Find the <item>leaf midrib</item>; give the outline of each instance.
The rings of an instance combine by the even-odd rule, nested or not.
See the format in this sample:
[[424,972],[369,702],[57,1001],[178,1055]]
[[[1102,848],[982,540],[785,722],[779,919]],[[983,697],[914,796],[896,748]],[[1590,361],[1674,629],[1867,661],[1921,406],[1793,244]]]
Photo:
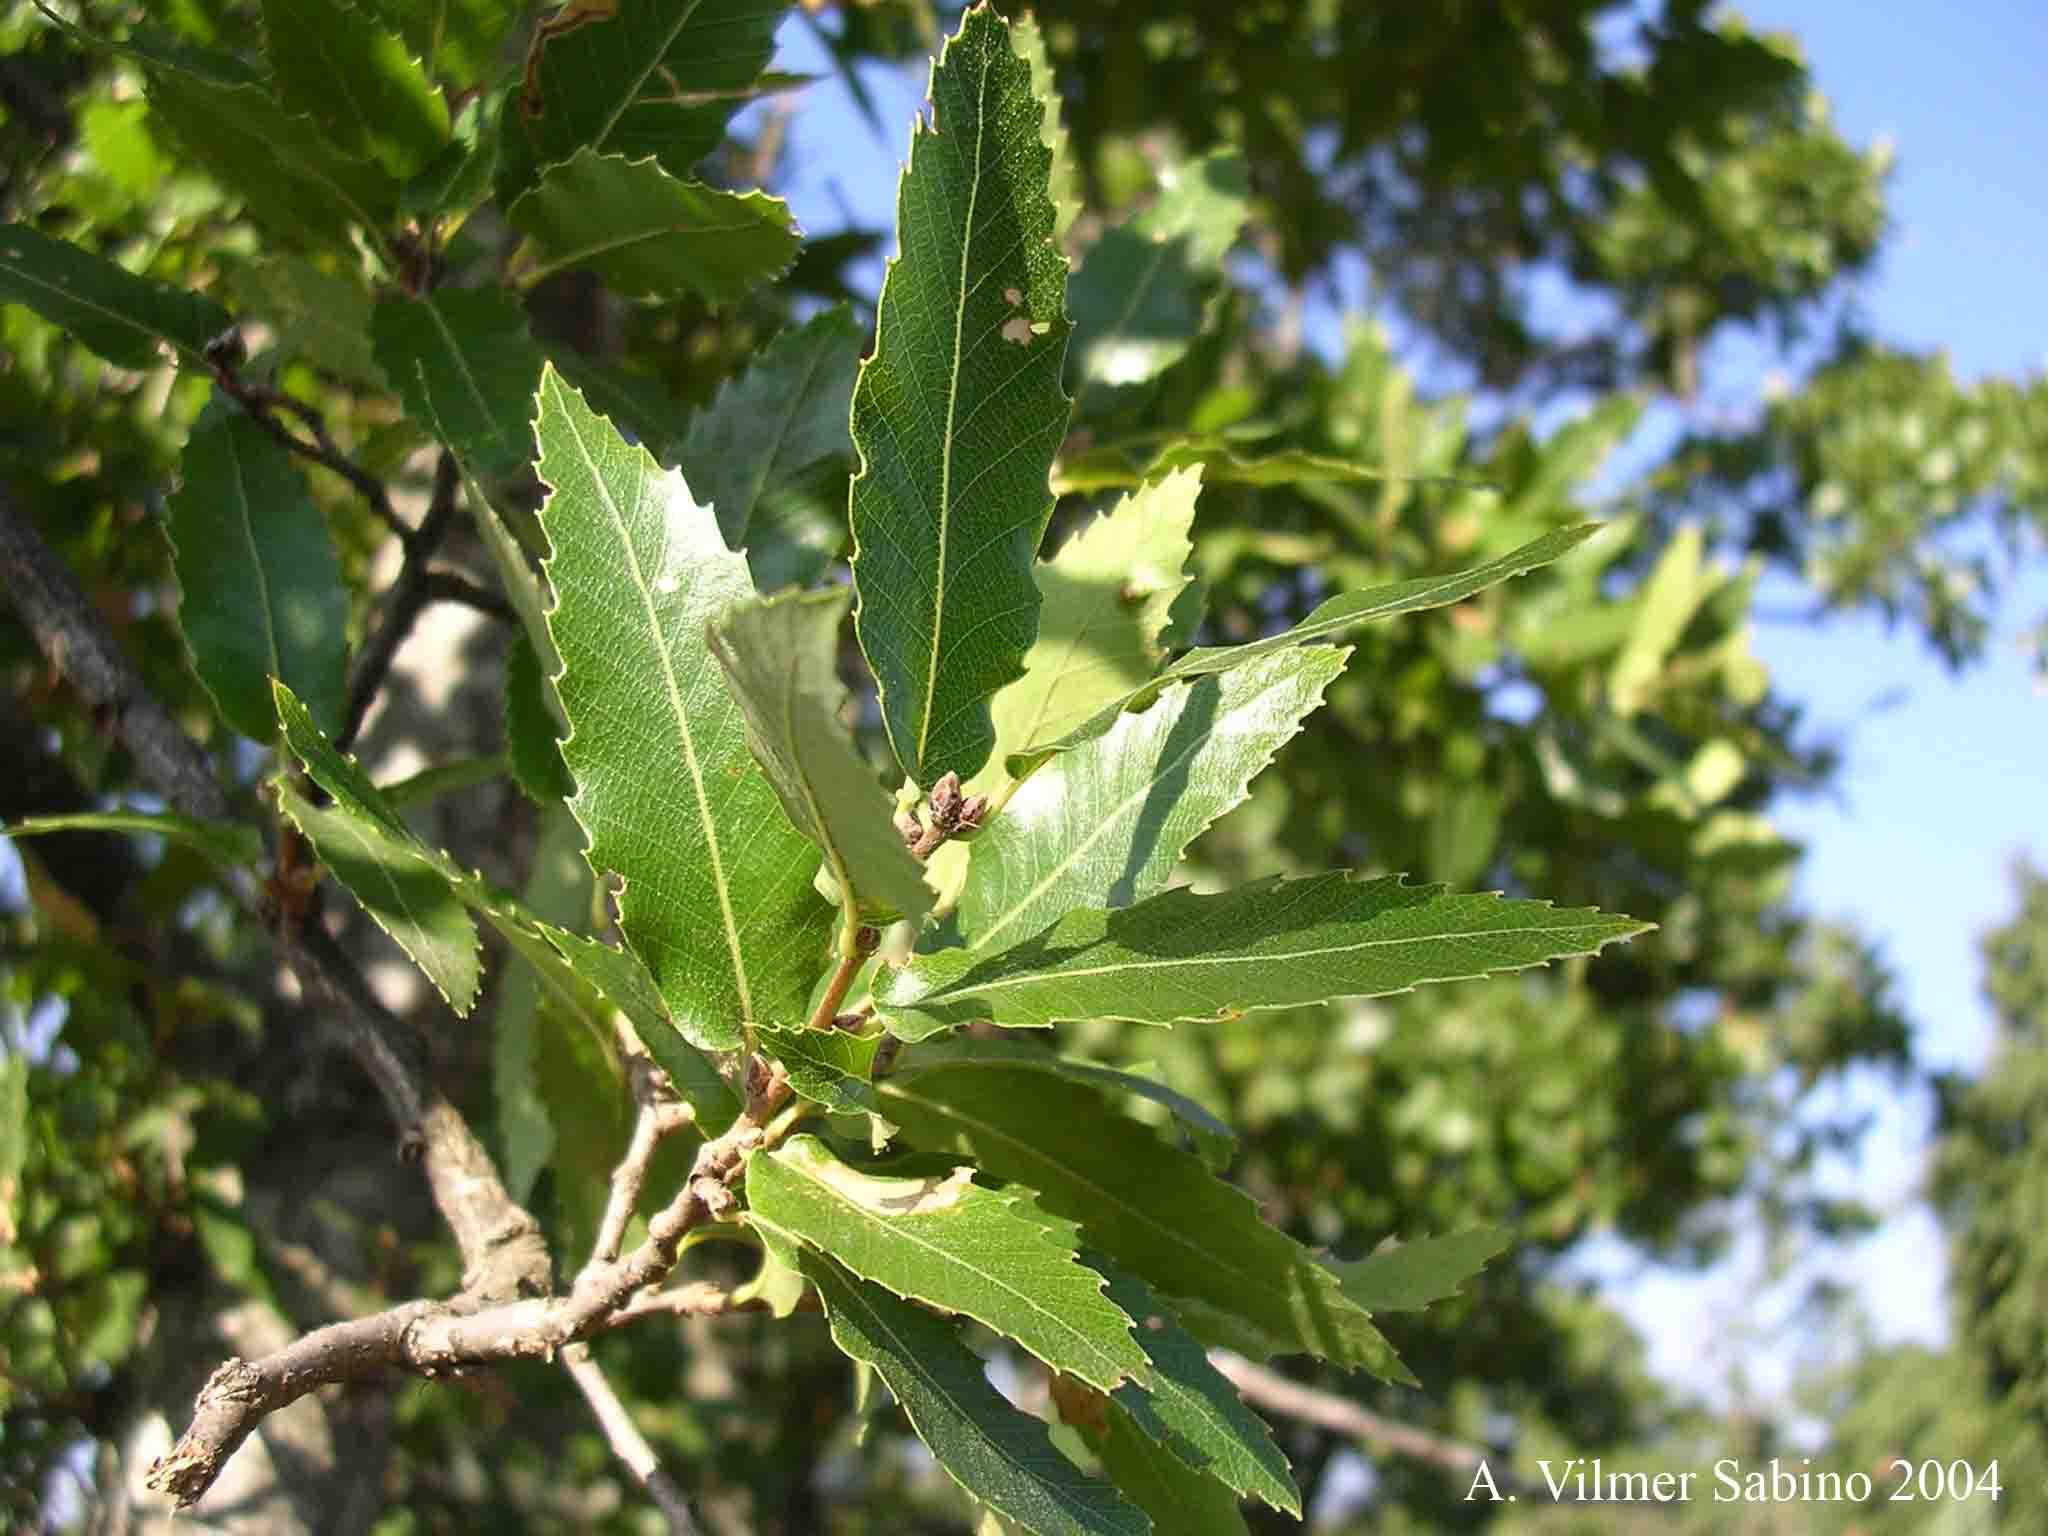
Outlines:
[[744,548],[760,499],[787,446],[793,424],[809,393],[814,379],[826,360],[824,348],[812,351],[796,386],[786,394],[788,405],[771,434],[773,446],[768,454],[762,456],[746,496],[746,521],[734,534]]
[[956,303],[952,365],[948,376],[946,420],[942,442],[941,476],[932,629],[924,697],[919,713],[919,730],[915,755],[920,777],[924,776],[939,669],[940,649],[945,620],[954,436],[959,397],[966,307],[971,289],[968,280],[973,243],[974,219],[982,173],[983,146],[987,114],[987,81],[994,54],[984,49],[976,91],[976,132],[972,171],[962,226],[962,244]]
[[617,533],[621,552],[643,606],[692,783],[724,930],[743,1020],[751,1024],[754,1016],[748,975],[735,916],[732,909],[717,826],[711,815],[700,760],[672,660],[663,641],[664,630],[629,529],[571,412],[563,411],[563,419]]
[[[719,224],[672,224],[636,231],[624,236],[566,250],[550,261],[537,263],[529,274],[530,281],[536,282],[563,269],[638,246],[671,239],[692,239],[773,227],[751,218]],[[677,187],[702,190],[716,194],[717,190],[672,178]],[[735,196],[742,205],[763,198],[757,191]]]
[[[924,1002],[983,996],[1008,988],[1047,982],[1060,982],[1141,971],[1202,966],[1226,967],[1312,959],[1404,944],[1449,942],[1515,936],[1559,935],[1581,931],[1591,925],[1580,923],[1386,937],[1296,951],[1220,956],[1198,955],[1160,959],[1135,960],[1086,968],[1032,971],[951,992],[939,991],[911,1006],[921,1006]],[[1419,978],[1417,984],[1457,977]]]
[[[467,389],[483,422],[487,424],[495,441],[504,435],[491,411],[489,404],[454,333],[450,330],[438,305],[430,299],[423,306],[447,345],[450,356],[463,384]],[[420,383],[431,399],[431,392],[424,374],[424,359],[419,362]]]
[[11,265],[5,269],[18,280],[54,295],[58,301],[86,309],[117,325],[137,333],[147,341],[162,341],[170,345],[180,354],[203,361],[201,354],[167,334],[156,330],[84,295],[52,282],[18,265]]
[[624,93],[592,143],[593,147],[601,147],[628,110],[637,103],[648,79],[662,66],[675,40],[686,27],[702,0],[687,0],[674,19],[674,24],[658,48],[649,49],[647,66],[632,80],[631,88]]

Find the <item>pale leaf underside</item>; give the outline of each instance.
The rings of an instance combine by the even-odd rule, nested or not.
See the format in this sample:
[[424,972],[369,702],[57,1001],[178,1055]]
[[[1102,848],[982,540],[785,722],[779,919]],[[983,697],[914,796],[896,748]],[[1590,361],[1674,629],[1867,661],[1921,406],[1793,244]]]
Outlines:
[[562,750],[579,788],[571,806],[589,836],[592,865],[624,877],[619,903],[622,931],[648,968],[679,1025],[698,1043],[737,1046],[742,1023],[800,1021],[824,955],[831,911],[813,889],[817,852],[790,823],[748,748],[745,723],[711,654],[706,626],[733,603],[753,596],[743,560],[722,545],[709,510],[697,504],[681,478],[626,442],[550,370],[541,385],[541,477],[552,488],[541,519],[553,549],[546,568],[557,598],[547,622],[565,667],[557,688],[573,731]]
[[1126,907],[1163,891],[1189,841],[1244,797],[1252,780],[1322,701],[1323,690],[1345,664],[1345,650],[1319,646],[1267,656],[1232,671],[1171,688],[1146,710],[1121,715],[1106,733],[1050,761],[1024,782],[976,843],[959,904],[959,932],[970,949],[990,955],[1022,943],[1075,908]]

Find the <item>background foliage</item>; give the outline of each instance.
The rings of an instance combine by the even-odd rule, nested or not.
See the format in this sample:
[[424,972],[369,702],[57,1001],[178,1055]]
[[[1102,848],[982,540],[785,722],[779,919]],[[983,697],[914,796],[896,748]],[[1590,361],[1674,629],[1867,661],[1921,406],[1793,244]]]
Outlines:
[[[1399,1420],[1510,1453],[1696,1459],[1699,1445],[1767,1456],[1777,1427],[1716,1425],[1664,1398],[1614,1315],[1551,1277],[1576,1240],[1601,1229],[1682,1262],[1721,1252],[1737,1210],[1760,1209],[1789,1243],[1861,1221],[1805,1182],[1819,1149],[1854,1137],[1810,1109],[1814,1089],[1857,1063],[1910,1070],[1907,1033],[1870,945],[1799,910],[1772,799],[1824,783],[1833,765],[1748,647],[1760,572],[1802,582],[1817,610],[1872,606],[1965,666],[2048,508],[2048,394],[2039,378],[1972,383],[1864,331],[1853,286],[1884,241],[1884,158],[1839,139],[1794,49],[1702,4],[1214,4],[1038,5],[1036,34],[1062,99],[1075,429],[1062,448],[1047,553],[1187,438],[1207,466],[1192,546],[1213,644],[1296,623],[1329,593],[1479,562],[1598,509],[1614,526],[1553,569],[1454,609],[1377,627],[1249,800],[1195,846],[1202,886],[1347,864],[1641,915],[1658,933],[1540,977],[1250,1018],[1170,1036],[1091,1028],[1073,1042],[1111,1062],[1140,1060],[1244,1130],[1234,1171],[1276,1221],[1339,1254],[1483,1221],[1511,1226],[1517,1246],[1451,1304],[1386,1322],[1421,1391],[1301,1374]],[[375,59],[376,109],[356,114],[294,48],[340,6],[181,2],[0,12],[0,193],[10,242],[66,240],[164,285],[176,355],[51,306],[0,253],[0,481],[90,590],[157,692],[193,728],[243,715],[185,659],[169,553],[212,538],[175,474],[190,444],[264,461],[214,406],[204,346],[233,317],[253,351],[241,373],[299,396],[414,519],[433,491],[429,435],[451,442],[517,518],[531,433],[519,390],[456,398],[452,377],[517,378],[542,355],[731,518],[763,591],[844,560],[845,434],[790,432],[750,488],[712,483],[745,448],[717,435],[754,400],[841,425],[875,300],[860,275],[887,235],[850,228],[800,241],[768,204],[794,88],[732,117],[780,25],[812,27],[858,96],[864,68],[931,52],[954,20],[912,2],[808,9],[732,4],[734,76],[699,80],[701,127],[657,162],[592,157],[542,172],[518,99],[606,78],[599,27],[558,79],[518,69],[540,19],[515,5],[365,6],[405,40]],[[128,1482],[225,1349],[453,1281],[457,1261],[388,1140],[375,1097],[271,974],[269,955],[189,848],[83,832],[18,844],[26,898],[7,914],[0,1497],[23,1523],[122,1508]],[[1988,949],[2006,1052],[1983,1084],[1946,1087],[1940,1192],[1956,1247],[1957,1346],[1943,1358],[1874,1354],[1814,1392],[1834,1463],[1891,1454],[2002,1457],[2009,1487],[2043,1480],[2038,1159],[2028,1140],[2042,1009],[2042,882],[2021,876],[2021,916]],[[721,1531],[961,1530],[953,1490],[903,1454],[900,1419],[865,1424],[821,1329],[733,1316],[649,1331],[600,1351]],[[557,1375],[537,1367],[464,1383],[352,1393],[243,1516],[266,1530],[632,1529],[644,1515]],[[615,1061],[510,978],[462,1021],[390,966],[391,995],[429,1024],[442,1072],[559,1232],[585,1232],[628,1124]],[[523,784],[551,772],[519,628],[430,607],[398,687],[356,746],[382,782],[507,750]],[[50,676],[11,617],[0,617],[1,819],[138,803],[136,765]],[[541,910],[576,919],[575,832],[485,772],[416,784],[407,814]],[[1713,340],[1751,330],[1823,360],[1752,422],[1691,437],[1624,478],[1601,470],[1651,402],[1695,393]],[[1496,1516],[1429,1461],[1379,1454],[1361,1507],[1318,1503],[1352,1446],[1336,1432],[1279,1422],[1307,1503],[1333,1529],[1473,1529]],[[360,637],[389,612],[395,542],[359,489],[320,469],[296,479],[267,558],[297,571],[292,521],[332,533]],[[655,259],[572,264],[576,209],[645,209]],[[1375,306],[1329,351],[1303,344],[1305,301],[1364,273]],[[732,220],[729,243],[659,245],[680,207]],[[495,568],[481,534],[452,527],[444,551],[481,583]],[[215,725],[222,773],[252,794],[258,756]],[[330,690],[304,702],[330,730],[353,711],[335,660]],[[373,961],[395,953],[353,915],[344,938]],[[785,281],[747,289],[735,273],[786,260]],[[337,615],[298,630],[316,653]]]

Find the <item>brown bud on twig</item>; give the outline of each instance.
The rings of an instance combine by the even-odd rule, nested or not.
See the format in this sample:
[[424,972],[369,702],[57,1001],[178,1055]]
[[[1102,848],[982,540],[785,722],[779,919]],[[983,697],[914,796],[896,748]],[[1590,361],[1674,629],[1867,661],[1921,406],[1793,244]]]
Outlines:
[[989,801],[986,795],[977,794],[968,798],[960,808],[957,820],[956,833],[962,836],[979,830],[989,810]]
[[892,821],[907,845],[914,846],[923,834],[923,828],[915,815],[907,809],[899,809],[894,814]]
[[957,823],[961,805],[960,782],[957,773],[949,771],[936,781],[931,790],[928,799],[929,811],[934,825],[943,832],[950,833]]

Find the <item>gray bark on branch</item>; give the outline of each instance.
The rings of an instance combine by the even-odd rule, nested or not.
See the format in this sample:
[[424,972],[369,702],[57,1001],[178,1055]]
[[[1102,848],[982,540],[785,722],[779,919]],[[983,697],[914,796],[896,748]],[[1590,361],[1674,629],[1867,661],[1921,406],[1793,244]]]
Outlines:
[[677,1260],[683,1238],[702,1221],[730,1216],[737,1202],[730,1188],[750,1152],[762,1144],[768,1121],[790,1094],[786,1078],[759,1070],[747,1110],[722,1137],[701,1146],[683,1190],[649,1222],[646,1240],[622,1258],[589,1262],[566,1295],[506,1300],[485,1306],[467,1292],[445,1302],[412,1301],[373,1316],[321,1328],[260,1361],[230,1360],[219,1368],[200,1391],[191,1424],[176,1446],[150,1468],[149,1484],[189,1506],[204,1494],[235,1449],[266,1415],[323,1385],[361,1380],[395,1369],[430,1378],[512,1360],[554,1359],[572,1344],[648,1313],[627,1308],[634,1295],[665,1277]]

